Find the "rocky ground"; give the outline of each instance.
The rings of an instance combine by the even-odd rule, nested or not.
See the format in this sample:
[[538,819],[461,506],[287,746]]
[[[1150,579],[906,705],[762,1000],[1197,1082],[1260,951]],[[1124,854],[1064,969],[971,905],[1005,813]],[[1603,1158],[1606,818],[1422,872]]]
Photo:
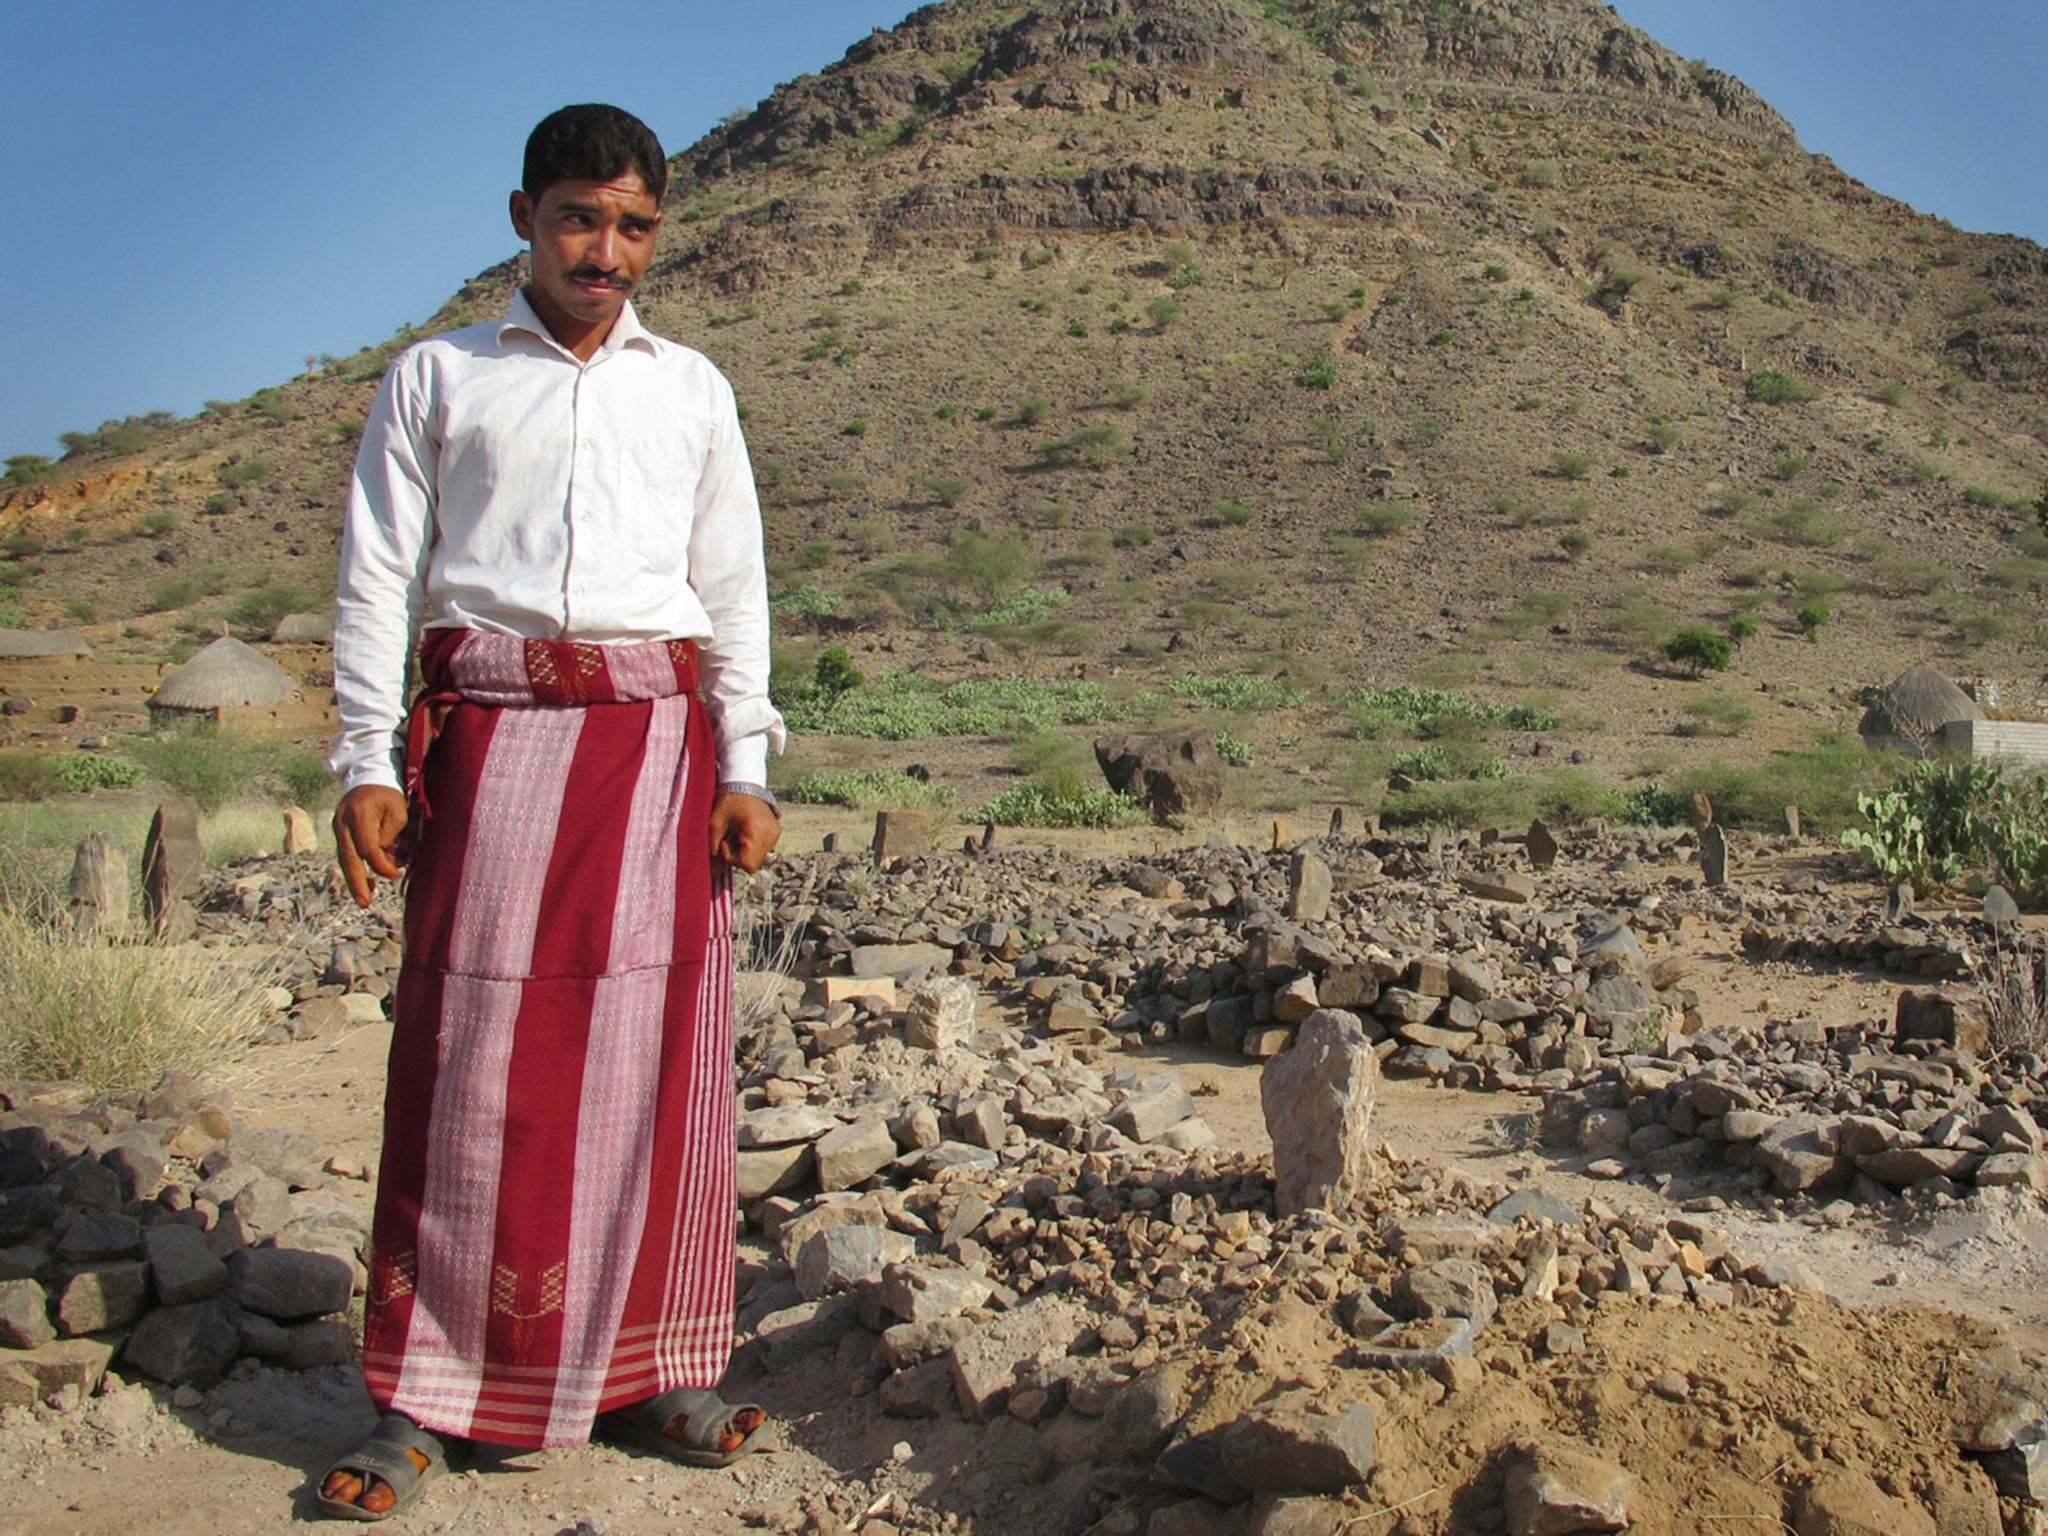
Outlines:
[[[488,1532],[633,1531],[1402,1532],[1581,1531],[2018,1532],[2039,1529],[2041,1382],[2031,1371],[2048,1339],[2040,1060],[1991,1046],[1974,999],[1991,950],[2025,940],[1969,911],[1903,913],[1810,844],[1738,842],[1728,885],[1705,888],[1691,836],[1583,833],[1541,869],[1524,842],[1327,841],[1267,852],[1228,847],[951,854],[880,869],[853,855],[795,855],[746,902],[761,971],[748,977],[742,1049],[742,1341],[732,1380],[775,1413],[781,1446],[728,1472],[693,1472],[607,1448],[483,1460],[431,1490],[412,1525]],[[57,1087],[8,1086],[5,1282],[43,1287],[52,1329],[106,1342],[124,1330],[87,1329],[80,1274],[148,1270],[133,1332],[108,1373],[0,1414],[0,1531],[267,1531],[310,1513],[306,1478],[371,1422],[352,1370],[313,1349],[332,1333],[253,1283],[252,1265],[346,1263],[370,1195],[391,964],[390,914],[340,907],[312,857],[225,870],[199,914],[203,938],[260,953],[283,977],[277,1028],[216,1088],[86,1117]],[[209,1308],[232,1327],[213,1357],[168,1362],[133,1339]],[[171,1229],[226,1251],[216,1289],[162,1295]],[[110,1197],[89,1164],[129,1180]]]

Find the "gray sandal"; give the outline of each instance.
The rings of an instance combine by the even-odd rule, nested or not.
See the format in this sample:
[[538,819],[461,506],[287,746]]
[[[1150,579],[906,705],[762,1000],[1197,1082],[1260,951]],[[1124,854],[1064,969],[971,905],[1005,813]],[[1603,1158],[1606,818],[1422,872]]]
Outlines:
[[[336,1460],[322,1473],[316,1489],[317,1508],[331,1517],[366,1522],[380,1521],[394,1517],[416,1502],[429,1481],[447,1468],[447,1449],[443,1442],[402,1414],[386,1413],[371,1436],[351,1453]],[[386,1483],[396,1497],[389,1511],[369,1511],[357,1503],[331,1498],[324,1491],[329,1479],[341,1471],[362,1476],[365,1494],[374,1482]],[[421,1469],[407,1453],[416,1451],[428,1463]]]
[[[727,1404],[716,1390],[680,1386],[604,1416],[603,1424],[609,1436],[689,1465],[715,1468],[726,1467],[759,1448],[771,1427],[766,1411],[754,1403]],[[760,1414],[760,1422],[732,1449],[719,1449],[719,1441],[741,1414]],[[681,1436],[669,1435],[667,1426],[682,1418]]]

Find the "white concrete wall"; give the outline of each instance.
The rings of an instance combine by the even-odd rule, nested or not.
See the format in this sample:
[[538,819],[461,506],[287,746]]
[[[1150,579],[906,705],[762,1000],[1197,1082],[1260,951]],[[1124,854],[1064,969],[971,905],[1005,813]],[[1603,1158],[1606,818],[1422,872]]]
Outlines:
[[1942,748],[1966,754],[1975,759],[1994,760],[2019,767],[2048,768],[2048,724],[2014,721],[1953,721],[1942,729]]

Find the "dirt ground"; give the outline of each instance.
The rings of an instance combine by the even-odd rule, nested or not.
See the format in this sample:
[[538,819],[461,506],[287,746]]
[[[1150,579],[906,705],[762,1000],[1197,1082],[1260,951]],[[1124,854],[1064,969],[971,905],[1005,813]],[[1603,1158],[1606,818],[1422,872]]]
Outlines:
[[[1446,1411],[1428,1392],[1406,1387],[1381,1403],[1379,1469],[1362,1496],[1386,1511],[1355,1528],[1428,1536],[1465,1529],[1460,1503],[1498,1444],[1549,1425],[1611,1455],[1643,1479],[1636,1531],[1731,1529],[1781,1518],[1781,1481],[1833,1461],[1870,1466],[1901,1493],[1957,1475],[1935,1384],[1964,1356],[2005,1337],[2029,1353],[2048,1353],[2048,1218],[2038,1201],[1980,1197],[1905,1224],[1833,1207],[1790,1216],[1771,1202],[1731,1202],[1708,1218],[1752,1258],[1787,1257],[1814,1273],[1829,1296],[1715,1312],[1636,1305],[1597,1307],[1587,1325],[1590,1364],[1575,1375],[1530,1373],[1511,1346],[1480,1355],[1485,1374]],[[1007,1418],[991,1426],[884,1418],[863,1381],[849,1384],[829,1355],[769,1377],[743,1348],[730,1383],[774,1412],[782,1446],[723,1472],[691,1470],[602,1446],[494,1459],[437,1483],[405,1521],[409,1529],[529,1536],[800,1529],[814,1501],[916,1530],[951,1528],[1052,1536],[1086,1524],[1080,1478],[1046,1476],[1036,1432]],[[368,1430],[374,1416],[353,1371],[264,1372],[177,1400],[139,1386],[119,1386],[72,1414],[16,1412],[0,1422],[0,1536],[271,1532],[314,1517],[309,1479]],[[1674,1209],[1652,1186],[1590,1180],[1580,1158],[1535,1147],[1527,1126],[1538,1100],[1386,1082],[1375,1132],[1400,1158],[1439,1160],[1494,1183],[1544,1188],[1573,1203],[1596,1198],[1618,1213]],[[234,1095],[246,1124],[293,1126],[318,1138],[342,1165],[374,1170],[388,1026],[365,1026],[339,1038],[262,1047],[243,1062]],[[1689,925],[1682,937],[1709,1020],[1809,1016],[1835,1023],[1888,1014],[1892,990],[1877,981],[1743,959],[1732,931]],[[1256,1064],[1189,1047],[1168,1055],[1227,1147],[1265,1154]],[[1263,1351],[1292,1362],[1310,1386],[1333,1372],[1322,1321],[1282,1307],[1260,1320]],[[1674,1369],[1686,1375],[1690,1397],[1670,1402],[1648,1387]],[[1510,1301],[1492,1331],[1513,1340],[1518,1302]],[[369,1178],[336,1181],[369,1201]],[[1698,1510],[1738,1524],[1697,1524]]]

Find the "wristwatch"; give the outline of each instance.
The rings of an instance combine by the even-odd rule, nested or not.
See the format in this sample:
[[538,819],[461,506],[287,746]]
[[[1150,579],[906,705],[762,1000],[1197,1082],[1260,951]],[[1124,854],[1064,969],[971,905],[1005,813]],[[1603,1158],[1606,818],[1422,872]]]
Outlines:
[[735,781],[721,783],[718,787],[718,794],[737,794],[760,800],[780,819],[779,803],[771,790],[764,785]]

